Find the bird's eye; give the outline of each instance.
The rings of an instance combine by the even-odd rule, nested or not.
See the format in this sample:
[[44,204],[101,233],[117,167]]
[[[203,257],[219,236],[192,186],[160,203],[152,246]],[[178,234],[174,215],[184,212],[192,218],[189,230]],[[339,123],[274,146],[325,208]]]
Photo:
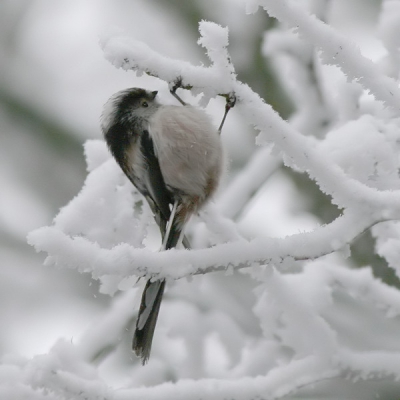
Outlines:
[[148,107],[148,103],[146,101],[142,101],[141,105],[143,106],[141,107]]

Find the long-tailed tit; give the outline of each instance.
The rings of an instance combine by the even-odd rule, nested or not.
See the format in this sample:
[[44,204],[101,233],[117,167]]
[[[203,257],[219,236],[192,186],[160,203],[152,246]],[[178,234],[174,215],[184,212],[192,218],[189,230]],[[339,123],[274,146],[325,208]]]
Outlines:
[[[157,91],[149,91],[139,88],[133,88],[118,92],[109,99],[104,108],[101,124],[103,133],[110,150],[119,165],[128,178],[149,203],[162,236],[162,248],[167,250],[177,246],[182,241],[187,248],[188,244],[183,235],[184,226],[192,214],[197,212],[216,190],[220,179],[223,159],[219,131],[213,127],[207,115],[202,111],[184,103],[173,93],[184,106],[160,105],[156,99]],[[154,281],[148,280],[143,293],[133,340],[133,349],[145,365],[149,357],[155,328],[165,285],[165,280]]]

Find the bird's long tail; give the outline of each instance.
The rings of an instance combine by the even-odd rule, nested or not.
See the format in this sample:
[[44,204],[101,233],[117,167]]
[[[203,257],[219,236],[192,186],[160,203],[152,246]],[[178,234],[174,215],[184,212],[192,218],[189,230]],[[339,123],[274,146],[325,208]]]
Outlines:
[[[141,357],[143,366],[149,359],[155,328],[165,287],[165,280],[152,281],[148,280],[143,292],[137,320],[136,327],[133,339],[132,347],[137,356]],[[178,244],[181,237],[182,223],[178,221],[177,214],[177,202],[175,202],[171,215],[166,227],[166,231],[164,236],[162,249],[170,249],[174,247]]]
[[136,328],[133,339],[132,347],[138,357],[140,357],[143,365],[148,361],[150,354],[154,332],[165,287],[165,280],[152,282],[148,280],[142,295],[141,303],[136,324]]

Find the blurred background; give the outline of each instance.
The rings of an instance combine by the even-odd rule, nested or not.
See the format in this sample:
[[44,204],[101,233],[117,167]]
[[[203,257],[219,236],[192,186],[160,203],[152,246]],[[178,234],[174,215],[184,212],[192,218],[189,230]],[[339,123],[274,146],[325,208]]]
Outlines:
[[[263,12],[246,16],[243,0],[57,0],[0,0],[0,312],[0,354],[17,353],[28,356],[44,352],[60,337],[74,340],[107,305],[111,299],[98,293],[97,283],[75,271],[57,270],[43,266],[44,256],[26,244],[26,234],[36,228],[50,224],[59,209],[78,193],[85,179],[86,171],[82,146],[86,139],[100,139],[99,119],[103,105],[113,93],[126,87],[139,86],[161,90],[161,99],[168,97],[166,84],[154,78],[144,77],[137,78],[134,73],[116,69],[104,59],[99,44],[99,38],[118,28],[165,55],[199,64],[208,62],[201,47],[196,45],[199,21],[205,19],[230,27],[230,51],[239,79],[247,83],[268,102],[286,119],[290,119],[296,110],[290,91],[280,79],[273,64],[261,51],[264,33],[277,24]],[[259,235],[282,236],[312,229],[319,224],[332,221],[340,213],[307,177],[279,166],[237,218],[243,233],[250,238]],[[323,18],[358,43],[366,56],[375,59],[381,55],[380,45],[374,36],[381,3],[377,0],[322,0],[308,2],[325,5]],[[229,161],[227,184],[251,157],[255,150],[253,129],[233,110],[224,129],[224,139]],[[354,244],[349,262],[355,266],[372,265],[377,276],[394,285],[398,283],[382,261],[373,254],[373,240],[367,232]],[[223,100],[214,103],[207,109],[217,121],[222,117]]]

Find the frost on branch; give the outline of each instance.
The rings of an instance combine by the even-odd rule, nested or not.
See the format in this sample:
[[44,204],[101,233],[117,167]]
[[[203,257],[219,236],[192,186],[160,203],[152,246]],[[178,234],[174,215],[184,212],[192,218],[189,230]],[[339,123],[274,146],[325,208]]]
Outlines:
[[[109,311],[91,326],[73,349],[71,359],[65,359],[65,344],[57,344],[49,354],[30,360],[4,360],[3,377],[12,371],[30,391],[51,390],[55,399],[74,394],[83,398],[204,399],[210,397],[217,399],[292,398],[299,396],[314,398],[328,397],[340,388],[343,398],[366,399],[372,393],[392,395],[400,393],[400,363],[400,292],[376,279],[369,268],[351,270],[349,247],[360,234],[371,228],[376,240],[376,251],[400,277],[400,230],[397,221],[400,217],[399,141],[398,82],[361,54],[353,43],[304,9],[304,4],[282,0],[253,0],[248,2],[248,11],[255,11],[258,4],[282,23],[265,34],[262,52],[273,59],[280,76],[292,93],[297,112],[286,122],[249,87],[237,79],[228,51],[228,30],[210,22],[201,22],[199,44],[205,47],[211,66],[197,66],[160,55],[144,44],[120,35],[104,38],[102,45],[106,58],[116,66],[157,77],[171,86],[180,80],[184,89],[203,96],[201,103],[204,107],[216,95],[234,93],[238,99],[235,109],[239,117],[257,130],[256,142],[262,147],[238,173],[233,172],[214,204],[193,220],[188,231],[196,249],[157,252],[159,240],[149,208],[109,155],[103,141],[88,141],[85,146],[88,176],[82,190],[56,217],[53,225],[30,233],[28,240],[38,250],[47,252],[46,265],[78,269],[101,281],[101,291],[111,294],[121,291]],[[241,228],[240,217],[244,210],[252,207],[252,197],[280,165],[281,159],[287,167],[306,173],[342,212],[339,217],[308,232],[298,232],[286,237],[247,237]],[[167,278],[169,291],[161,312],[152,358],[145,369],[129,356],[129,332],[135,313],[137,277]],[[129,381],[123,389],[106,388],[107,368],[114,370],[116,365]],[[53,374],[43,381],[25,373],[37,363],[52,367]],[[331,85],[324,63],[336,64],[340,75],[336,85]],[[381,33],[388,49],[394,52],[389,27]],[[391,7],[388,2],[383,8],[381,20],[386,21]],[[71,372],[70,364],[83,371],[80,376]],[[392,66],[398,66],[394,53],[389,59]],[[92,363],[98,363],[101,375]],[[287,30],[296,25],[296,32]]]
[[208,57],[212,63],[211,67],[196,66],[184,61],[173,60],[157,53],[144,44],[126,36],[117,35],[110,37],[104,37],[101,44],[106,58],[116,67],[135,71],[139,74],[146,73],[166,81],[171,87],[179,81],[182,87],[191,88],[194,94],[203,93],[202,105],[206,105],[209,99],[219,94],[228,95],[232,90],[232,83],[235,76],[233,67],[227,51],[228,39],[228,30],[218,25],[204,21],[199,24],[201,37],[197,43],[206,48]]

